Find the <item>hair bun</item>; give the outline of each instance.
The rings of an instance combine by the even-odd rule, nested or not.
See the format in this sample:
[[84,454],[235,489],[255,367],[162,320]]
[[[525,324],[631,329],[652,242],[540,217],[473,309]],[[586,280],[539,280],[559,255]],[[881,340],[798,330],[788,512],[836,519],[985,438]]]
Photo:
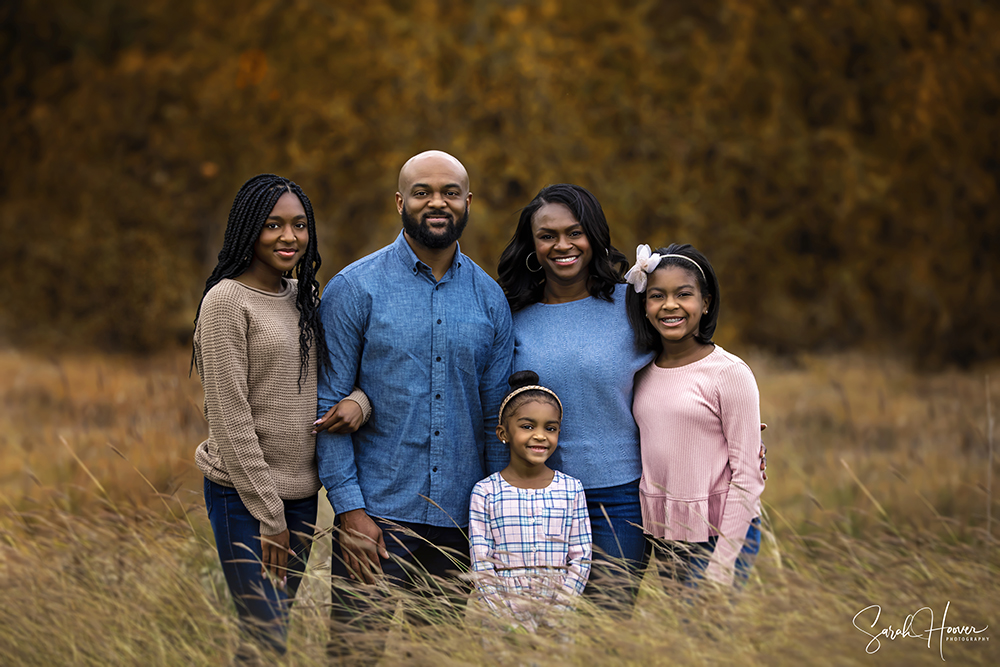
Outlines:
[[539,378],[538,374],[530,370],[522,370],[514,373],[509,377],[508,382],[511,389],[517,389],[526,386],[539,384]]

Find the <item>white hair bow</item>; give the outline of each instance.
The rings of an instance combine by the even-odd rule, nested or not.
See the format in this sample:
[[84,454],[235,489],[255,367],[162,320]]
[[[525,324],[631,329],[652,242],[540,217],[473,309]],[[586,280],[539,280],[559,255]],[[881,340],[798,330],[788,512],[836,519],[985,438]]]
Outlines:
[[640,244],[636,250],[636,261],[633,267],[626,273],[624,277],[627,282],[632,285],[636,293],[641,293],[645,291],[647,283],[647,274],[655,270],[661,260],[661,256],[657,253],[652,253],[649,244]]

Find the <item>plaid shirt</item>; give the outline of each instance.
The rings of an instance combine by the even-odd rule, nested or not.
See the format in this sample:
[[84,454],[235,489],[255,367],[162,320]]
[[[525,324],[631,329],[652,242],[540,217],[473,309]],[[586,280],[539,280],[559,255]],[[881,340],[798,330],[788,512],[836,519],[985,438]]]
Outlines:
[[469,528],[472,569],[476,576],[476,584],[484,601],[495,610],[497,601],[508,595],[553,598],[564,604],[584,590],[591,569],[592,535],[584,490],[580,481],[556,470],[552,482],[545,489],[524,489],[511,486],[498,472],[477,483],[472,491]]

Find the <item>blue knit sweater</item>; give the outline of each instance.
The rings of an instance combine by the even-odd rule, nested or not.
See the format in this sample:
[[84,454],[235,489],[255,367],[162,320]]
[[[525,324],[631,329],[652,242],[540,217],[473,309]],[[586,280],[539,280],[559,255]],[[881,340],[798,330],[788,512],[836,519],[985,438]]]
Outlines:
[[585,489],[607,488],[635,481],[642,475],[638,429],[632,415],[633,377],[656,355],[639,351],[635,346],[625,310],[625,283],[616,287],[614,304],[594,297],[561,304],[533,304],[513,315],[515,342],[514,370],[532,370],[539,374],[541,384],[556,392],[565,407],[558,448],[548,462],[549,466],[581,480]]

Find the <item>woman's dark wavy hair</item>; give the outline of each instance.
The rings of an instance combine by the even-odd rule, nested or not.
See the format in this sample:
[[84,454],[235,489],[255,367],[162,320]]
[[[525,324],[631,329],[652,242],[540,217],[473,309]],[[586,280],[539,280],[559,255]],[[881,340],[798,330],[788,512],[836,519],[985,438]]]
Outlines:
[[544,187],[529,204],[522,209],[514,235],[501,255],[498,266],[499,283],[504,291],[513,313],[541,300],[545,278],[542,271],[535,273],[529,271],[525,260],[535,250],[531,224],[533,216],[545,204],[556,203],[565,205],[581,225],[591,245],[592,259],[588,268],[590,276],[588,288],[591,295],[613,303],[615,286],[623,281],[623,275],[628,266],[625,256],[611,244],[609,227],[602,208],[595,196],[583,187],[569,184],[555,184]]
[[[711,296],[708,312],[701,317],[698,333],[694,336],[697,341],[704,344],[713,344],[712,337],[717,326],[720,304],[720,293],[718,280],[714,270],[706,257],[689,244],[672,244],[665,248],[658,248],[655,253],[660,254],[662,258],[657,265],[657,269],[669,266],[679,266],[695,276],[702,294]],[[626,292],[626,312],[634,334],[636,344],[640,349],[659,353],[662,349],[662,339],[647,319],[645,311],[645,293],[636,293],[634,287],[630,284]],[[697,263],[704,273],[704,277],[688,260],[662,256],[667,254],[680,255]]]
[[[300,314],[299,320],[300,366],[298,386],[301,392],[301,382],[308,367],[310,347],[315,344],[320,367],[326,366],[329,362],[323,328],[319,313],[320,289],[316,274],[321,265],[313,211],[310,201],[299,186],[292,181],[273,174],[260,174],[248,180],[238,191],[229,214],[223,245],[218,257],[218,263],[206,283],[194,322],[196,328],[205,294],[223,279],[236,277],[247,271],[254,253],[254,246],[269,215],[280,197],[287,192],[296,195],[302,204],[306,214],[309,239],[305,253],[293,269],[284,276],[298,278],[298,288],[296,306]],[[192,348],[192,368],[196,362]]]

